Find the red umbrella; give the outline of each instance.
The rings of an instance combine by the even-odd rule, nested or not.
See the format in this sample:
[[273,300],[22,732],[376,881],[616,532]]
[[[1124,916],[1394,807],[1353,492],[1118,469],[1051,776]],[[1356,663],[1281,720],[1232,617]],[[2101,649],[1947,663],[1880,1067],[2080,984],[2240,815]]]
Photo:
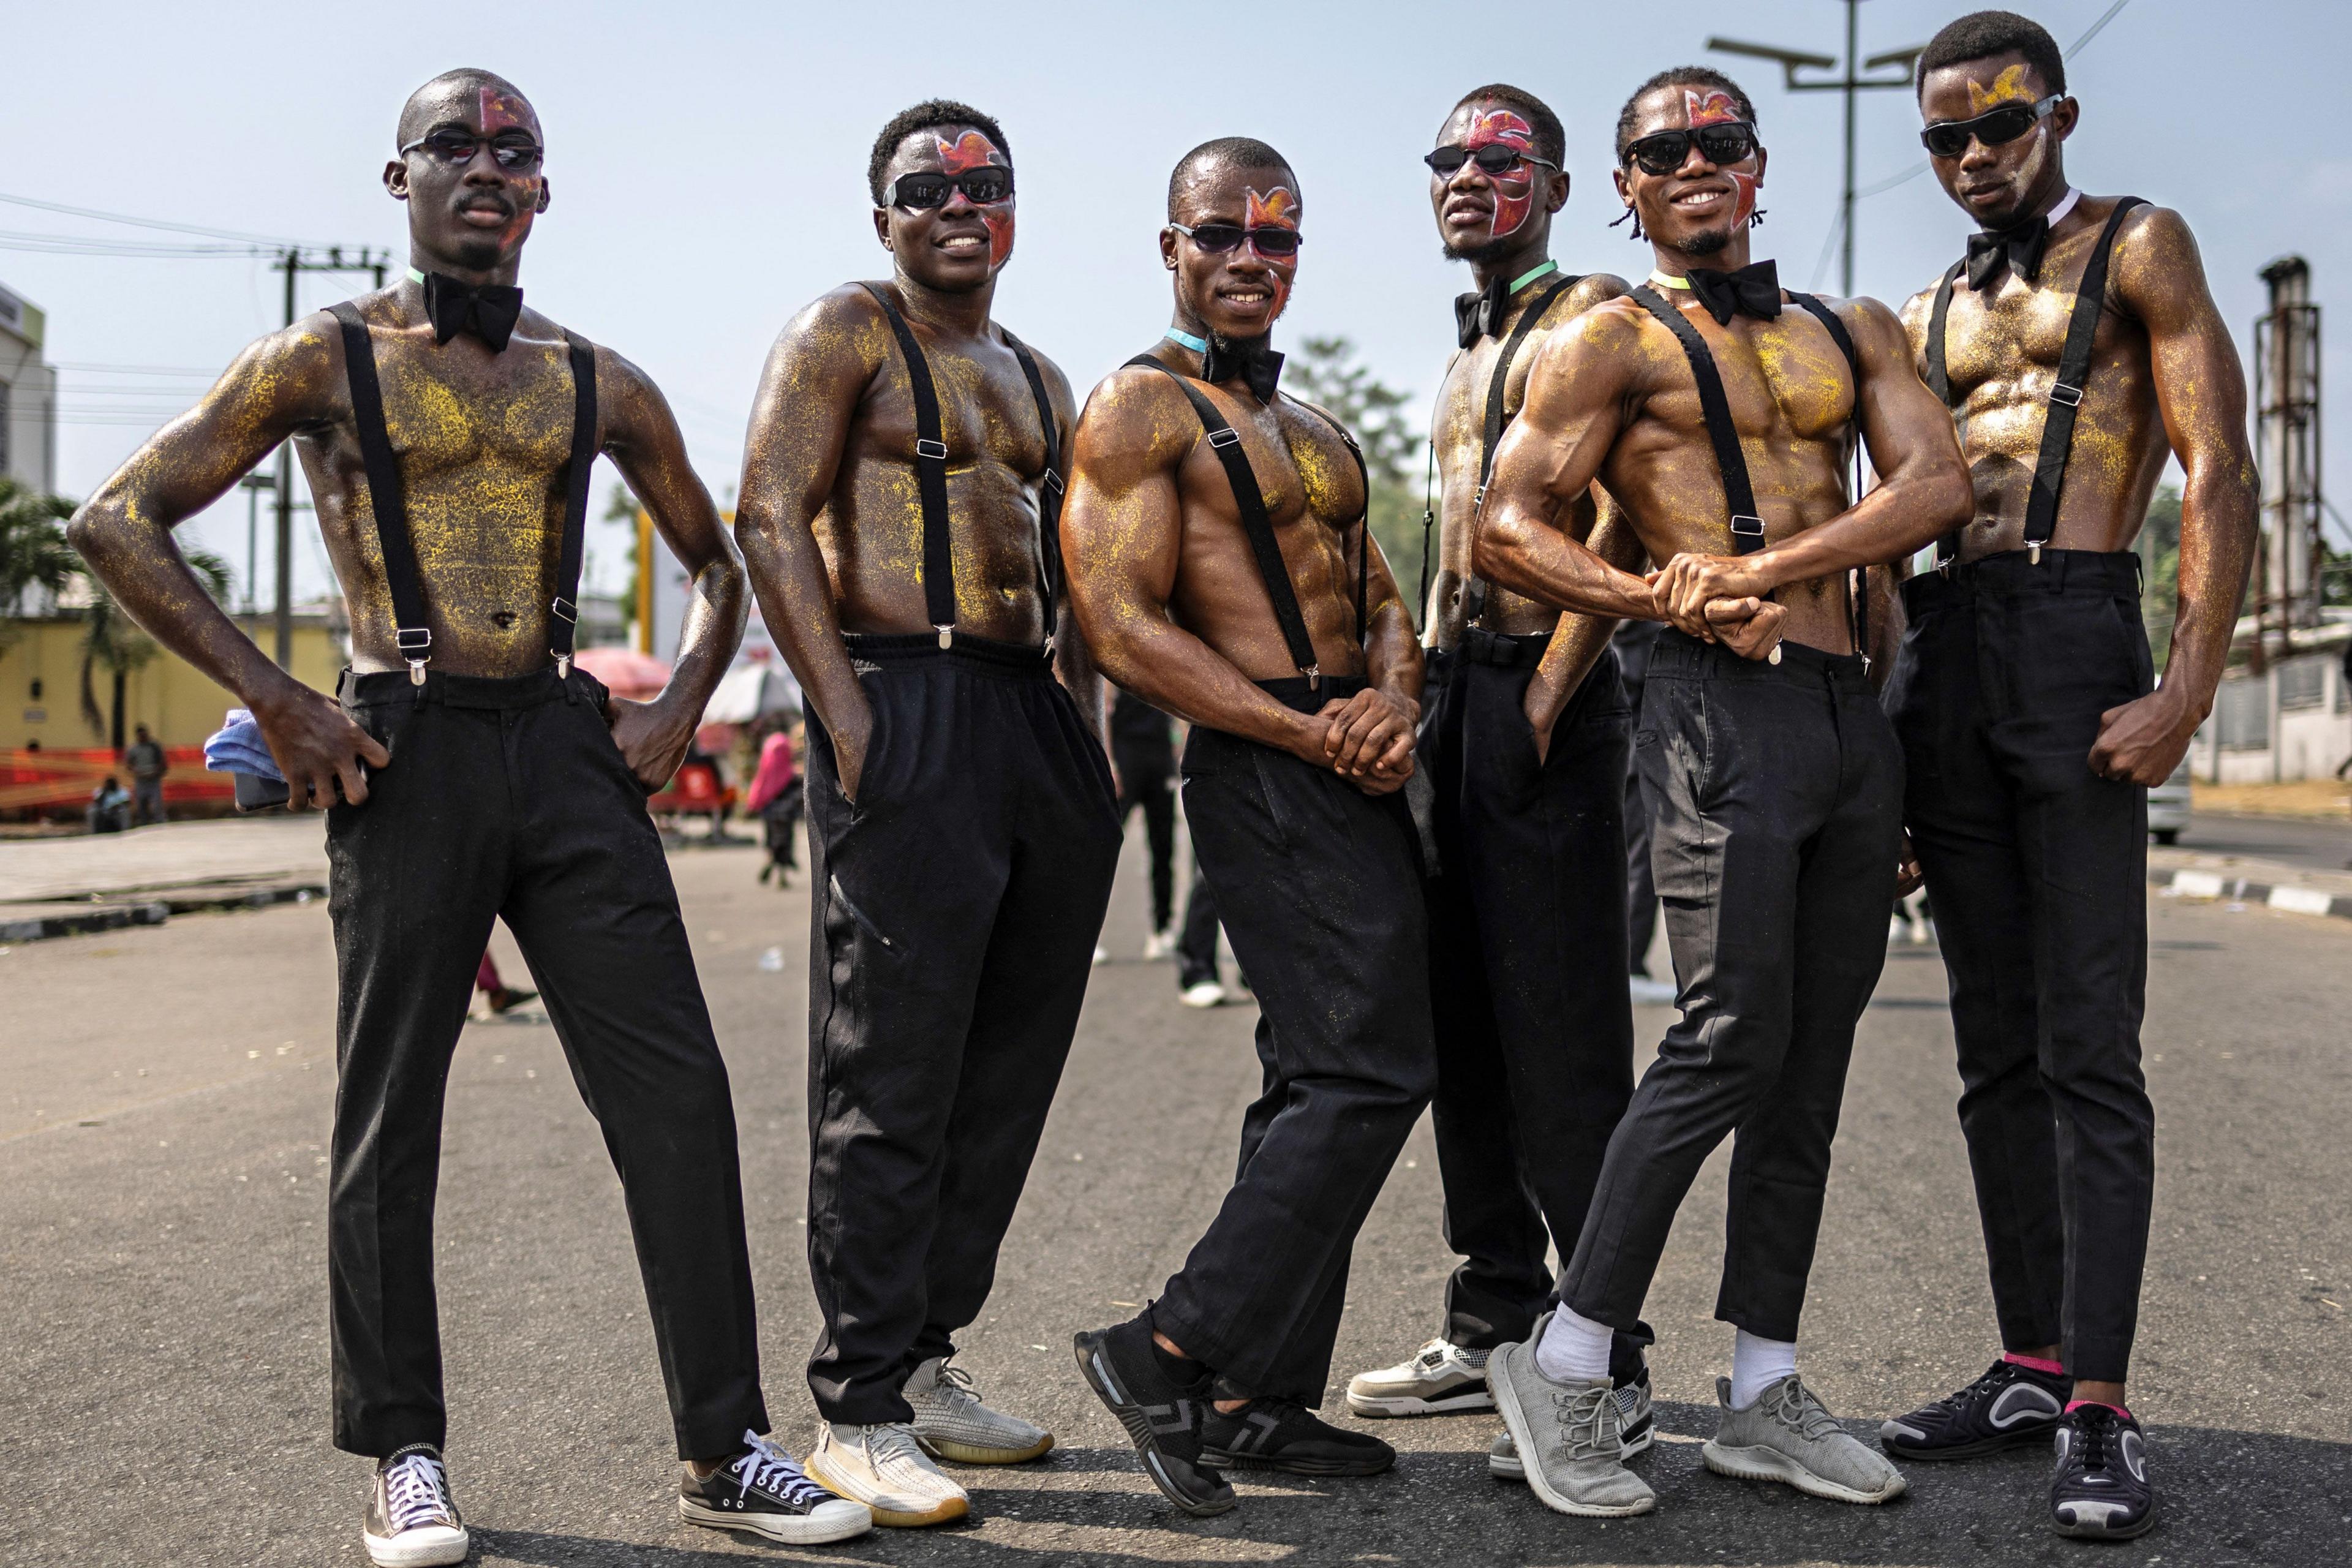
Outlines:
[[671,666],[652,657],[622,647],[609,647],[586,649],[576,656],[576,666],[597,678],[614,695],[636,700],[648,700],[659,694],[668,681]]

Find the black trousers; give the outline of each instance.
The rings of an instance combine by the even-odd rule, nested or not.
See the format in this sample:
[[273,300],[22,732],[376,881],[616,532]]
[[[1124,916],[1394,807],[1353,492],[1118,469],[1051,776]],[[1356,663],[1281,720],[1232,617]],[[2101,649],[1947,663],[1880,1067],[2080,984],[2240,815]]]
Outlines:
[[1170,931],[1174,920],[1174,852],[1175,801],[1169,775],[1151,763],[1166,760],[1131,756],[1118,752],[1114,742],[1122,792],[1117,805],[1122,834],[1129,816],[1139,807],[1144,815],[1149,858],[1153,931]]
[[1702,1163],[1727,1134],[1733,1134],[1726,1258],[1716,1316],[1767,1339],[1795,1341],[1821,1218],[1834,1134],[1856,1026],[1883,967],[1900,837],[1903,767],[1898,743],[1856,657],[1836,657],[1789,643],[1776,667],[1668,630],[1654,648],[1635,745],[1653,817],[1653,860],[1685,1013],[1664,1038],[1611,1144],[1584,1230],[1562,1282],[1560,1298],[1582,1316],[1625,1329],[1634,1323],[1679,1205]]
[[1958,1109],[1973,1172],[2003,1345],[2022,1352],[2059,1342],[2076,1378],[2123,1382],[2133,1342],[2151,1209],[2154,1121],[2139,1058],[2146,978],[2146,791],[2094,775],[2086,763],[2103,712],[2150,691],[2154,671],[2140,616],[2136,556],[2046,550],[2038,567],[2019,552],[1913,579],[1904,586],[1910,623],[1888,687],[1888,703],[1908,759],[1907,822],[1928,883],[1948,973],[1963,1091]]
[[1444,1192],[1444,1237],[1463,1258],[1446,1285],[1444,1337],[1469,1349],[1525,1341],[1551,1297],[1550,1246],[1572,1254],[1609,1141],[1633,1093],[1633,1027],[1626,985],[1625,905],[1621,898],[1622,801],[1630,752],[1630,724],[1613,655],[1605,651],[1555,723],[1548,755],[1539,763],[1522,704],[1549,636],[1500,637],[1472,627],[1456,651],[1434,652],[1418,759],[1434,785],[1433,823],[1442,872],[1428,882],[1430,968],[1439,1084],[1432,1110]]
[[[1328,771],[1229,734],[1194,727],[1183,754],[1184,800],[1200,863],[1213,889],[1236,959],[1257,990],[1264,1091],[1244,1115],[1236,1178],[1218,1214],[1153,1307],[1156,1328],[1239,1389],[1320,1405],[1329,1372],[1354,1238],[1435,1085],[1418,849],[1402,794],[1371,798]],[[1312,694],[1303,678],[1261,684],[1302,712],[1361,684],[1327,678]]]
[[444,1442],[445,1420],[433,1265],[433,1223],[446,1080],[494,919],[504,919],[527,960],[585,1103],[598,1121],[624,1190],[681,1458],[730,1454],[748,1429],[766,1431],[729,1076],[713,1036],[663,849],[636,783],[606,730],[603,687],[581,670],[560,681],[551,671],[504,680],[430,674],[420,689],[404,673],[345,676],[342,701],[354,719],[393,753],[362,805],[331,807],[326,826],[340,989],[330,1245],[335,1446],[380,1458],[408,1444]]
[[[1626,855],[1629,973],[1648,977],[1647,957],[1654,939],[1659,900],[1652,872],[1650,812],[1642,792],[1640,769],[1629,765],[1624,782],[1623,817]],[[1620,676],[1630,711],[1638,715],[1643,704],[1650,654],[1664,626],[1654,621],[1625,621],[1613,633],[1611,644],[1618,658]]]
[[1200,983],[1220,981],[1217,954],[1220,928],[1215,900],[1202,867],[1197,835],[1194,835],[1192,875],[1178,943],[1178,984],[1181,991]]
[[808,1251],[824,1327],[808,1375],[820,1413],[832,1423],[871,1425],[911,1420],[900,1386],[919,1362],[946,1353],[982,1306],[1073,1038],[1120,843],[1107,760],[1041,651],[960,635],[948,653],[928,635],[847,639],[875,721],[854,806],[842,793],[832,742],[812,715],[808,801],[814,896],[809,1068],[811,1142]]

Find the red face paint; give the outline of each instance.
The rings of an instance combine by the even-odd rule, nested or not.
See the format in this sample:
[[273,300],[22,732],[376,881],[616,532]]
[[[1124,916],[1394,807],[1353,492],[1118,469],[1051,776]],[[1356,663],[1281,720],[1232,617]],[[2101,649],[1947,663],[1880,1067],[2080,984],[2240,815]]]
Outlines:
[[[943,172],[953,174],[979,167],[1004,164],[1004,160],[992,142],[978,130],[967,130],[952,143],[942,138],[935,139]],[[1012,253],[1014,233],[1014,199],[1008,195],[1004,201],[977,208],[990,236],[990,269],[1001,267]]]
[[1737,169],[1728,169],[1722,172],[1734,183],[1736,196],[1732,223],[1735,229],[1749,221],[1756,211],[1759,180],[1755,174]]
[[485,85],[478,91],[478,109],[480,134],[493,136],[504,131],[518,129],[530,130],[529,107],[519,98],[503,93]]
[[[1533,167],[1523,162],[1489,179],[1495,190],[1495,211],[1490,237],[1498,238],[1516,232],[1530,216],[1535,179]],[[1496,144],[1509,147],[1524,156],[1533,153],[1532,129],[1522,118],[1507,110],[1496,109],[1475,114],[1461,145],[1474,153],[1485,145]]]
[[1719,89],[1701,89],[1686,87],[1684,90],[1687,127],[1693,129],[1713,124],[1741,121],[1746,118],[1740,111],[1737,100],[1729,94]]
[[[1255,188],[1246,188],[1244,229],[1265,227],[1298,228],[1297,200],[1287,188],[1278,186],[1262,195]],[[1274,300],[1268,321],[1277,319],[1287,306],[1296,259],[1286,263],[1269,263]]]

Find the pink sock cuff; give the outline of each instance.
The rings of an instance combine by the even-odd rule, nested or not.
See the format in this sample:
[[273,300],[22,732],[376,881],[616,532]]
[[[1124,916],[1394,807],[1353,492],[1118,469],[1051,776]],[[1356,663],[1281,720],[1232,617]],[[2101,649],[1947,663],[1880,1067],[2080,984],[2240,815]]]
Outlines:
[[2062,1363],[2014,1352],[2004,1352],[2003,1361],[2052,1375],[2063,1375],[2064,1369]]
[[2132,1418],[2130,1413],[2123,1406],[2107,1402],[2081,1399],[2069,1401],[2065,1413],[2070,1414],[2078,1409],[2089,1405],[2096,1405],[2109,1409],[2126,1418]]

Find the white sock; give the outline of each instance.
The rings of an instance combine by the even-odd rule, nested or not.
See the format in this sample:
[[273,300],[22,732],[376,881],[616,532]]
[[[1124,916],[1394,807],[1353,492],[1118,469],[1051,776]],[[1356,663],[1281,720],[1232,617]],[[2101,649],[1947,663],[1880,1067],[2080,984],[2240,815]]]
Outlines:
[[1793,1342],[1771,1341],[1738,1329],[1736,1335],[1730,1400],[1733,1408],[1744,1410],[1753,1405],[1768,1387],[1796,1372],[1796,1346]]
[[1554,1311],[1544,1335],[1535,1348],[1536,1367],[1544,1377],[1555,1383],[1605,1381],[1609,1376],[1610,1358],[1613,1331],[1610,1326],[1587,1320],[1563,1306]]

